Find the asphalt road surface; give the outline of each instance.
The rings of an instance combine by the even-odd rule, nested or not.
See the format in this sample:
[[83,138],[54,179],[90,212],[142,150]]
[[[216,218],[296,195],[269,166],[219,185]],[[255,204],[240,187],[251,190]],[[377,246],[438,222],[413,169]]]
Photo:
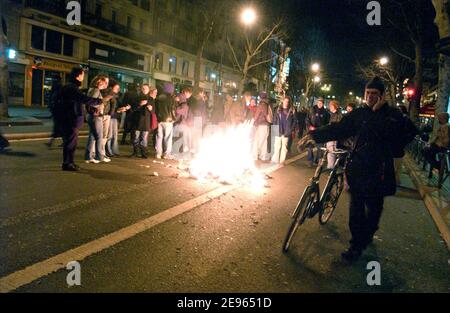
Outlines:
[[[12,151],[0,156],[0,288],[13,281],[20,282],[5,291],[23,292],[240,292],[449,292],[449,253],[418,193],[406,173],[402,174],[403,186],[395,197],[387,198],[383,218],[375,242],[355,264],[349,265],[341,261],[340,253],[347,248],[349,237],[347,222],[348,194],[343,194],[335,214],[328,225],[320,226],[317,219],[309,220],[299,230],[288,254],[281,253],[281,246],[290,222],[290,215],[313,172],[302,159],[275,171],[263,192],[256,193],[247,187],[231,186],[174,177],[176,162],[154,163],[153,159],[146,160],[123,157],[114,159],[112,163],[96,165],[82,163],[84,138],[76,155],[83,172],[69,173],[60,171],[61,149],[47,150],[42,141],[14,142]],[[66,279],[69,272],[62,263],[53,274],[49,260],[56,256],[71,256],[70,251],[85,253],[81,261],[81,286],[69,287]],[[366,267],[369,261],[378,261],[381,267],[381,286],[369,286],[366,279],[369,271]],[[125,156],[132,150],[121,147]]]

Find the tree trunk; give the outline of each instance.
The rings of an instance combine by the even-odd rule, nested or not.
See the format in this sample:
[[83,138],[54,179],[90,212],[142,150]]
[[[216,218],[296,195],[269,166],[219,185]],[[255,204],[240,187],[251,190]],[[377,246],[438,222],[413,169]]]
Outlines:
[[[437,101],[435,105],[435,110],[436,114],[443,112],[448,112],[449,99],[450,91],[450,57],[442,54],[439,57],[439,76],[438,91],[437,89],[438,96]],[[437,25],[439,31],[440,39],[450,37],[450,17],[446,8],[450,5],[450,0],[432,0],[433,4],[435,8],[436,14],[435,24]],[[438,128],[438,122],[435,118],[434,132],[436,132]]]
[[197,51],[195,66],[194,71],[194,93],[196,94],[200,89],[201,72],[201,68],[203,53],[203,46],[201,46]]
[[417,121],[419,115],[421,98],[422,98],[423,86],[423,49],[422,44],[420,41],[416,43],[415,49],[416,51],[415,62],[415,68],[414,85],[415,93],[413,98],[410,104],[410,117],[412,121]]
[[[440,56],[439,65],[440,63],[439,73],[438,96],[437,101],[435,105],[435,110],[436,114],[443,112],[448,112],[448,107],[450,99],[450,60],[450,56],[446,56],[441,54]],[[435,119],[435,126],[439,125],[438,124],[437,119]],[[437,130],[438,126],[433,129]]]

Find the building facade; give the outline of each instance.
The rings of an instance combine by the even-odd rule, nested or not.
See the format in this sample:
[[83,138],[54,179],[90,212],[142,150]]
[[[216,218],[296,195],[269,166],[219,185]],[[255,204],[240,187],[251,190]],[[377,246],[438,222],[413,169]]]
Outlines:
[[[8,37],[11,47],[16,53],[9,63],[10,81],[11,87],[10,98],[11,104],[30,106],[47,106],[54,81],[59,78],[65,83],[68,74],[73,66],[81,65],[89,69],[87,82],[99,74],[106,74],[121,83],[123,89],[130,83],[147,83],[159,87],[166,82],[174,83],[178,91],[184,86],[193,86],[196,57],[195,35],[191,31],[194,17],[190,13],[195,9],[195,1],[181,0],[81,0],[81,25],[69,26],[66,19],[69,12],[66,8],[67,1],[43,0],[5,0],[2,14],[6,19],[9,28]],[[223,64],[214,48],[205,50],[201,68],[200,87],[212,95],[237,89],[240,80],[240,74],[227,64]],[[193,5],[189,12],[181,8],[187,5]],[[255,77],[254,80],[259,84],[260,80]],[[84,88],[88,87],[86,82]]]

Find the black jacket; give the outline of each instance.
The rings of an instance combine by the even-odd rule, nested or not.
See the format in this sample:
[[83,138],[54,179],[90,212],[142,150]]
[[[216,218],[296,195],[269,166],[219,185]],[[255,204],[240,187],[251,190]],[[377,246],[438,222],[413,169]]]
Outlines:
[[327,110],[323,107],[320,110],[316,104],[311,110],[306,119],[306,126],[309,131],[329,124],[330,116],[330,115]]
[[411,120],[406,121],[399,109],[391,107],[386,103],[381,109],[375,112],[367,106],[355,110],[346,116],[338,123],[334,123],[311,132],[311,135],[317,143],[324,143],[330,141],[342,140],[351,137],[355,137],[355,141],[350,160],[347,166],[347,177],[351,192],[361,194],[367,196],[385,196],[395,194],[396,187],[393,163],[393,158],[399,154],[399,147],[404,147],[405,143],[405,138],[413,136],[414,130],[406,130],[405,124],[412,124]]
[[[134,130],[141,131],[148,131],[148,132],[152,131],[151,123],[152,119],[152,113],[155,107],[155,102],[153,98],[152,98],[148,95],[141,95],[139,101],[146,100],[148,101],[146,105],[142,106],[136,106],[133,111],[133,125],[132,129]],[[147,105],[149,105],[153,107],[152,111],[147,110]]]
[[61,94],[61,98],[60,107],[55,109],[57,113],[58,119],[62,122],[62,126],[81,127],[84,121],[84,114],[83,105],[96,106],[102,103],[102,100],[89,97],[82,93],[79,88],[82,84],[78,81],[69,81],[69,83],[62,87]]
[[175,120],[175,102],[173,96],[169,94],[165,93],[162,93],[158,98],[156,104],[156,112],[157,118],[159,123],[170,122],[174,122]]

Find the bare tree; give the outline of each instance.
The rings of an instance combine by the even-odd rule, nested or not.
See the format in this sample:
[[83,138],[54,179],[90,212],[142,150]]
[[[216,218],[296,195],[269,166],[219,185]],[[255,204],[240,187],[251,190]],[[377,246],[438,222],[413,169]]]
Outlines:
[[232,42],[229,36],[227,36],[227,43],[231,53],[231,60],[235,68],[240,72],[242,76],[240,84],[240,90],[241,92],[251,70],[261,65],[267,64],[273,60],[272,55],[267,55],[264,53],[266,45],[273,40],[278,40],[285,37],[284,33],[282,30],[282,21],[280,20],[274,24],[270,29],[264,29],[260,31],[255,35],[250,34],[250,32],[246,30],[239,33],[244,37],[239,40]]
[[[294,45],[291,53],[292,71],[293,76],[291,80],[298,84],[298,89],[303,89],[306,98],[310,98],[314,89],[314,76],[318,74],[311,72],[311,65],[316,62],[320,63],[321,67],[322,68],[326,67],[326,62],[330,59],[329,56],[331,50],[329,46],[328,41],[322,31],[318,28],[309,28],[306,32],[298,36],[294,41]],[[321,76],[321,82],[326,80],[326,74],[323,70],[320,74]]]
[[[439,76],[438,97],[436,105],[435,104],[436,113],[448,111],[448,104],[450,92],[450,21],[449,13],[450,7],[450,0],[432,0],[436,13],[435,23],[438,28],[441,41],[441,53],[439,57]],[[435,132],[438,128],[436,123],[434,128]],[[447,44],[443,43],[446,39]],[[444,52],[445,48],[447,52]],[[435,122],[437,123],[437,118]]]
[[384,7],[387,19],[394,31],[406,37],[413,46],[414,56],[410,56],[410,51],[404,51],[399,47],[395,46],[395,42],[391,46],[391,50],[401,57],[415,65],[414,86],[415,90],[415,94],[410,104],[410,115],[413,120],[416,120],[419,114],[420,104],[423,90],[424,60],[423,54],[424,48],[424,19],[423,14],[428,0],[388,0]]
[[223,18],[227,2],[225,1],[203,0],[196,0],[196,5],[198,5],[200,9],[196,10],[197,14],[197,18],[193,25],[194,29],[193,29],[197,42],[196,59],[194,71],[194,90],[198,92],[201,78],[201,67],[203,59],[203,55],[209,41],[212,39],[214,31],[218,29],[217,25],[224,22],[220,20]]

